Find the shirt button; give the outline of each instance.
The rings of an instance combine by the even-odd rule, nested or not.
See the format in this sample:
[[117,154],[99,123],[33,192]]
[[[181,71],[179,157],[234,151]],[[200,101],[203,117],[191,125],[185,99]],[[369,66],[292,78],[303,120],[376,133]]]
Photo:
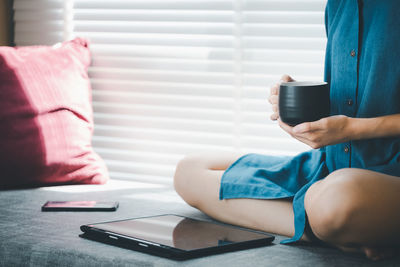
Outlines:
[[351,57],[355,57],[356,53],[355,50],[352,50],[350,53]]
[[344,148],[344,152],[347,153],[349,152],[349,147],[345,146]]
[[346,101],[347,105],[352,106],[353,104],[353,100],[351,99],[347,99]]

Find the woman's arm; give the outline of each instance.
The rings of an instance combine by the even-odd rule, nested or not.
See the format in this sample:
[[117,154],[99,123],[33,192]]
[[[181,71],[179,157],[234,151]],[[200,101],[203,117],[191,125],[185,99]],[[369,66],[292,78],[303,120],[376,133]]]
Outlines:
[[376,138],[381,137],[400,136],[400,114],[391,115],[373,118],[351,118],[351,125],[353,136],[352,140],[365,139]]
[[313,148],[319,148],[327,145],[331,145],[352,140],[366,139],[383,137],[400,136],[400,114],[394,114],[396,115],[391,115],[373,118],[351,118],[346,116],[340,115],[328,117],[314,122],[306,122],[292,127],[279,120],[279,125],[293,137]]

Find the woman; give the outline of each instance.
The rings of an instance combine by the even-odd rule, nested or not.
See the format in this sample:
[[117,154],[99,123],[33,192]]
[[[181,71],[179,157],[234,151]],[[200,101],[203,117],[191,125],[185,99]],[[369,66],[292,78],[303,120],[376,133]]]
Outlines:
[[[292,237],[282,243],[318,239],[345,250],[361,251],[369,258],[376,260],[389,256],[400,242],[400,122],[400,17],[397,13],[400,8],[400,0],[329,0],[326,8],[325,21],[328,39],[325,64],[325,80],[331,85],[331,116],[314,122],[309,122],[291,127],[279,120],[278,107],[278,84],[271,88],[270,102],[274,112],[270,119],[278,120],[280,126],[293,137],[314,149],[292,157],[276,157],[251,154],[240,157],[229,155],[223,157],[207,156],[187,157],[178,164],[175,177],[175,188],[186,202],[213,217],[224,222]],[[283,76],[282,81],[291,81],[290,76]]]

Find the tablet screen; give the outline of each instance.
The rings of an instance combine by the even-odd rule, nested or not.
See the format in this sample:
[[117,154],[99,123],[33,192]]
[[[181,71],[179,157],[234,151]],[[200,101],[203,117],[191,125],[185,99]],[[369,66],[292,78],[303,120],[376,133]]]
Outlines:
[[174,215],[164,215],[152,217],[142,218],[111,222],[95,224],[88,226],[117,234],[144,240],[172,247],[183,250],[193,250],[211,247],[221,246],[233,243],[270,238],[270,235],[244,230],[229,226],[208,222],[202,221]]

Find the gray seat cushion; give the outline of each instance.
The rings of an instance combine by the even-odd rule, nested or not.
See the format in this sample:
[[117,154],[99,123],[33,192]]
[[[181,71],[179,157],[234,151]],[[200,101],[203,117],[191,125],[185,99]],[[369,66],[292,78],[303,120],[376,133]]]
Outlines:
[[[361,255],[347,254],[335,249],[331,248],[305,244],[299,245],[280,245],[279,241],[284,238],[278,236],[271,246],[222,254],[180,262],[149,255],[80,238],[80,225],[90,223],[169,213],[182,215],[205,220],[212,220],[202,213],[184,203],[174,191],[170,185],[162,185],[112,180],[106,185],[86,185],[64,186],[17,190],[0,191],[0,266],[132,266],[176,266],[177,264],[185,266],[359,266],[400,266],[400,258],[375,263],[368,260]],[[41,205],[48,200],[115,200],[120,202],[120,208],[115,212],[41,212]]]

